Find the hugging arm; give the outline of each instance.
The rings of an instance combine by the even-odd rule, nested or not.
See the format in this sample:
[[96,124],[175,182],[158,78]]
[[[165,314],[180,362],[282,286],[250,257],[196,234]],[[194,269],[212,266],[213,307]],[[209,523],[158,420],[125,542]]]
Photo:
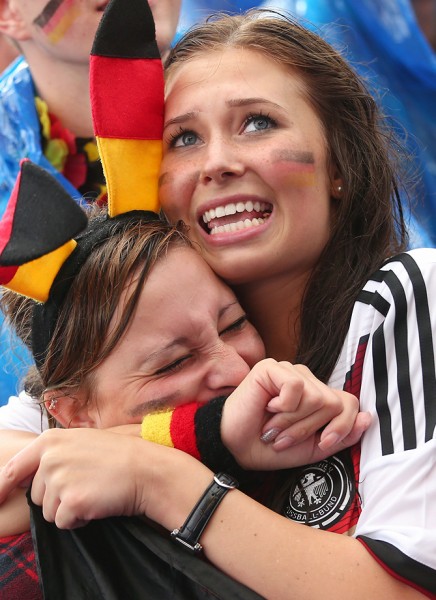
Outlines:
[[359,412],[358,398],[346,392],[329,388],[313,376],[305,366],[265,359],[257,364],[233,393],[227,398],[218,398],[204,405],[196,403],[180,406],[170,412],[148,415],[143,419],[142,434],[144,439],[175,447],[191,454],[203,462],[213,470],[226,470],[238,477],[243,477],[243,469],[272,470],[294,467],[318,461],[358,442],[370,423],[370,414]]
[[[20,534],[28,530],[30,525],[29,514],[29,510],[25,496],[25,488],[18,488],[13,490],[0,506],[0,537]],[[8,460],[38,436],[35,433],[12,430],[0,430],[0,465],[6,464]]]
[[[92,519],[115,515],[144,514],[170,531],[181,525],[212,479],[212,471],[185,453],[129,436],[123,436],[102,430],[80,429],[78,430],[45,432],[10,461],[0,476],[0,500],[9,489],[33,474],[32,499],[42,505],[45,518],[62,528],[82,525]],[[392,577],[374,560],[361,543],[352,538],[301,526],[267,509],[238,490],[233,490],[225,496],[209,523],[201,539],[207,558],[218,568],[266,597],[288,599],[291,592],[293,598],[304,599],[348,597],[355,600],[384,597],[408,599],[422,597],[419,593]],[[322,560],[314,560],[315,555],[322,556]]]

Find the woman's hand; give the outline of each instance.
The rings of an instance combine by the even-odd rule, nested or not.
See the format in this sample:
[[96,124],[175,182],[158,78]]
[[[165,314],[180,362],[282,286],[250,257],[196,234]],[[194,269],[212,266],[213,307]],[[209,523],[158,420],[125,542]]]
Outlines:
[[306,366],[266,359],[257,364],[227,400],[224,407],[221,425],[221,434],[223,442],[242,467],[249,469],[270,470],[294,467],[315,462],[357,443],[371,421],[369,413],[359,413],[359,404],[356,397],[344,391],[331,389],[316,378]]
[[[35,504],[42,506],[45,519],[56,524],[60,528],[73,528],[81,526],[92,520],[112,516],[145,515],[169,529],[179,526],[185,519],[195,502],[211,479],[211,472],[195,459],[180,451],[148,442],[132,435],[123,435],[106,430],[81,428],[66,430],[51,429],[40,435],[6,463],[0,471],[0,504],[6,499],[11,491],[18,487],[28,487],[32,482],[31,497]],[[191,483],[184,496],[180,491],[188,479]]]

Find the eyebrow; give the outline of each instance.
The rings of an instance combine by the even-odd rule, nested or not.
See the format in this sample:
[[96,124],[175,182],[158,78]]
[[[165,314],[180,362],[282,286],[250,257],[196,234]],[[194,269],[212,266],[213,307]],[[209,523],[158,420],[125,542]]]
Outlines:
[[274,107],[278,109],[282,109],[281,106],[271,101],[261,97],[249,97],[251,98],[231,99],[226,101],[226,104],[230,107],[242,107],[251,105],[256,104],[266,104],[270,106]]
[[[236,108],[240,107],[249,106],[255,104],[265,104],[280,110],[283,110],[281,106],[271,101],[261,97],[249,97],[251,98],[231,99],[226,101],[225,104],[231,108],[236,107]],[[192,119],[196,117],[201,111],[191,111],[173,118],[166,121],[164,125],[164,129],[171,125],[183,123]]]

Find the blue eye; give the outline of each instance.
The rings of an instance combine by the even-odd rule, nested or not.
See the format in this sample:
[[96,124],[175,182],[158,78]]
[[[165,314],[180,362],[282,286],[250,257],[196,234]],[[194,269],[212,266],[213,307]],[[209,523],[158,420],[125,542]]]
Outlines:
[[276,124],[276,121],[267,115],[259,114],[250,114],[246,119],[244,123],[244,131],[249,133],[257,131],[261,131],[273,128]]
[[199,139],[196,133],[192,131],[180,129],[176,134],[170,134],[170,140],[169,145],[172,147],[183,147],[195,145]]

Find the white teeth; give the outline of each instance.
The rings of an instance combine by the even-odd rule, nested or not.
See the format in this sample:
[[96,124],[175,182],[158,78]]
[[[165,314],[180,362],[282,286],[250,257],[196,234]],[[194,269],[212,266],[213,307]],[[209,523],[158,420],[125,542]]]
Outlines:
[[234,222],[227,224],[214,227],[210,230],[210,234],[213,235],[221,233],[227,233],[236,231],[252,227],[256,227],[264,223],[265,219],[261,218],[255,218],[253,219],[246,219],[243,221]]
[[204,213],[202,218],[204,223],[208,223],[213,219],[244,212],[264,212],[267,208],[267,204],[262,202],[257,201],[253,203],[251,200],[246,202],[230,203],[225,205],[219,206],[214,209],[210,209]]

